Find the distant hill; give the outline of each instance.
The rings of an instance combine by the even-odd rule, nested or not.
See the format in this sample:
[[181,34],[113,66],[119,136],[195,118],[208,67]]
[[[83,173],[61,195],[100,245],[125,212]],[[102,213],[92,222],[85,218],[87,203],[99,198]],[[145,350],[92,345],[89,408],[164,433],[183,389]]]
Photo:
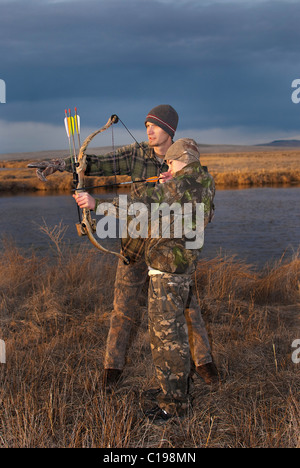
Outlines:
[[300,140],[275,140],[275,141],[268,143],[256,145],[254,146],[262,146],[283,147],[289,147],[291,148],[300,147]]

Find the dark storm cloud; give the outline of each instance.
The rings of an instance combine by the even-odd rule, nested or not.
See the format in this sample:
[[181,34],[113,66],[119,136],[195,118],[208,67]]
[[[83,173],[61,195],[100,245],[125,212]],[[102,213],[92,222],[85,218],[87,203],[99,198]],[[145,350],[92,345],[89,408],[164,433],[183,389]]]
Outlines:
[[[1,78],[7,82],[8,103],[5,109],[5,119],[12,121],[18,116],[21,120],[56,122],[64,102],[70,102],[74,99],[81,104],[91,125],[100,104],[104,113],[114,105],[123,112],[129,125],[139,127],[146,110],[161,102],[170,102],[180,111],[182,128],[200,128],[241,126],[286,129],[296,128],[297,107],[291,105],[290,88],[292,80],[300,77],[298,72],[300,40],[300,4],[288,1],[242,2],[217,3],[193,1],[167,2],[142,0],[28,1],[17,0],[12,2],[0,1]],[[46,107],[48,112],[40,112],[39,101]]]
[[194,60],[207,64],[220,60],[228,61],[277,59],[298,53],[300,6],[294,3],[270,1],[259,4],[249,2],[222,4],[213,3],[204,7],[196,1],[165,4],[155,0],[150,1],[138,0],[121,0],[99,1],[94,0],[57,2],[37,1],[28,1],[1,2],[1,28],[0,37],[4,63],[15,65],[17,59],[19,65],[72,66],[77,62],[84,66],[91,66],[98,62],[105,65],[119,63],[128,65],[137,63],[153,65],[165,64],[170,65],[192,65]]

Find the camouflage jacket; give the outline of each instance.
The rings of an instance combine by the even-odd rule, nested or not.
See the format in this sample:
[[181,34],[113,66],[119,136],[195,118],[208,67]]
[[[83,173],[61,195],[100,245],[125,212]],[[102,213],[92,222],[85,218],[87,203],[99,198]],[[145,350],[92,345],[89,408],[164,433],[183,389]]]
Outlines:
[[[161,173],[168,170],[168,166],[162,160],[160,161],[156,156],[153,148],[150,148],[147,142],[143,142],[138,144],[127,145],[119,148],[114,152],[107,153],[103,155],[87,155],[87,167],[85,173],[86,176],[103,176],[126,175],[131,176],[132,181],[139,180],[143,180],[150,177],[157,176]],[[139,197],[139,193],[144,191],[145,183],[133,183],[131,187],[131,193],[132,197]],[[71,158],[65,159],[67,172],[72,172]],[[149,184],[152,188],[155,184]]]
[[[143,223],[147,223],[148,237],[133,238],[130,225],[131,218],[129,217],[127,238],[122,239],[122,253],[134,261],[138,260],[143,254],[149,267],[168,273],[189,274],[193,272],[199,257],[203,243],[204,229],[213,216],[214,208],[215,185],[212,176],[197,162],[184,167],[172,180],[163,184],[157,184],[154,188],[144,187],[144,193],[140,192],[138,202],[142,202],[149,208],[144,219],[140,218],[142,232],[144,228]],[[169,208],[173,207],[174,211]]]

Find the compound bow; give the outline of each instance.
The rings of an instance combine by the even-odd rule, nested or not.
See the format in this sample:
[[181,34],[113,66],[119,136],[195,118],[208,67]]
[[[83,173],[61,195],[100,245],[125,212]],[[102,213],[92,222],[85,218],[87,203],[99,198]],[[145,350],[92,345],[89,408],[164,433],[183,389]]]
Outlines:
[[[117,123],[119,119],[116,115],[112,115],[104,126],[98,130],[89,135],[84,141],[80,149],[77,160],[76,164],[77,182],[75,193],[82,192],[84,189],[84,177],[87,165],[85,152],[88,146],[95,136],[101,133],[106,130],[113,125]],[[125,264],[129,264],[129,259],[121,254],[117,252],[111,251],[105,248],[95,239],[94,234],[96,231],[96,220],[92,219],[91,212],[88,208],[82,208],[82,217],[81,222],[76,224],[78,235],[81,236],[87,235],[91,243],[99,250],[105,253],[112,254],[123,260]]]

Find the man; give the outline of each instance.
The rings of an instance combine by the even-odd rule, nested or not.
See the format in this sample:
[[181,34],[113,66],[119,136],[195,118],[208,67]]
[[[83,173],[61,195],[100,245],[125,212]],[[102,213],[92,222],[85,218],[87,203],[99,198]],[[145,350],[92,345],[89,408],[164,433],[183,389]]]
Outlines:
[[[134,144],[120,148],[114,153],[109,153],[101,156],[87,155],[87,167],[84,175],[110,176],[115,175],[131,175],[133,182],[131,192],[133,198],[137,199],[144,190],[146,183],[136,181],[159,175],[167,171],[168,167],[164,160],[164,156],[173,143],[173,139],[178,123],[178,115],[174,108],[169,105],[160,105],[153,108],[146,116],[145,123],[148,139],[148,143]],[[125,363],[125,357],[139,296],[147,278],[147,266],[143,258],[138,261],[125,266],[119,259],[116,275],[114,294],[114,304],[108,336],[104,364],[104,376],[103,381],[104,387],[112,386],[120,380]],[[189,315],[189,337],[193,344],[192,349],[192,356],[196,371],[207,383],[211,383],[217,378],[217,372],[213,363],[207,334],[198,304],[194,301],[190,306]],[[57,170],[73,172],[70,157],[65,160],[61,160],[41,163],[36,166],[45,178]],[[80,208],[96,209],[97,203],[95,199],[85,192],[76,195],[76,200]]]

